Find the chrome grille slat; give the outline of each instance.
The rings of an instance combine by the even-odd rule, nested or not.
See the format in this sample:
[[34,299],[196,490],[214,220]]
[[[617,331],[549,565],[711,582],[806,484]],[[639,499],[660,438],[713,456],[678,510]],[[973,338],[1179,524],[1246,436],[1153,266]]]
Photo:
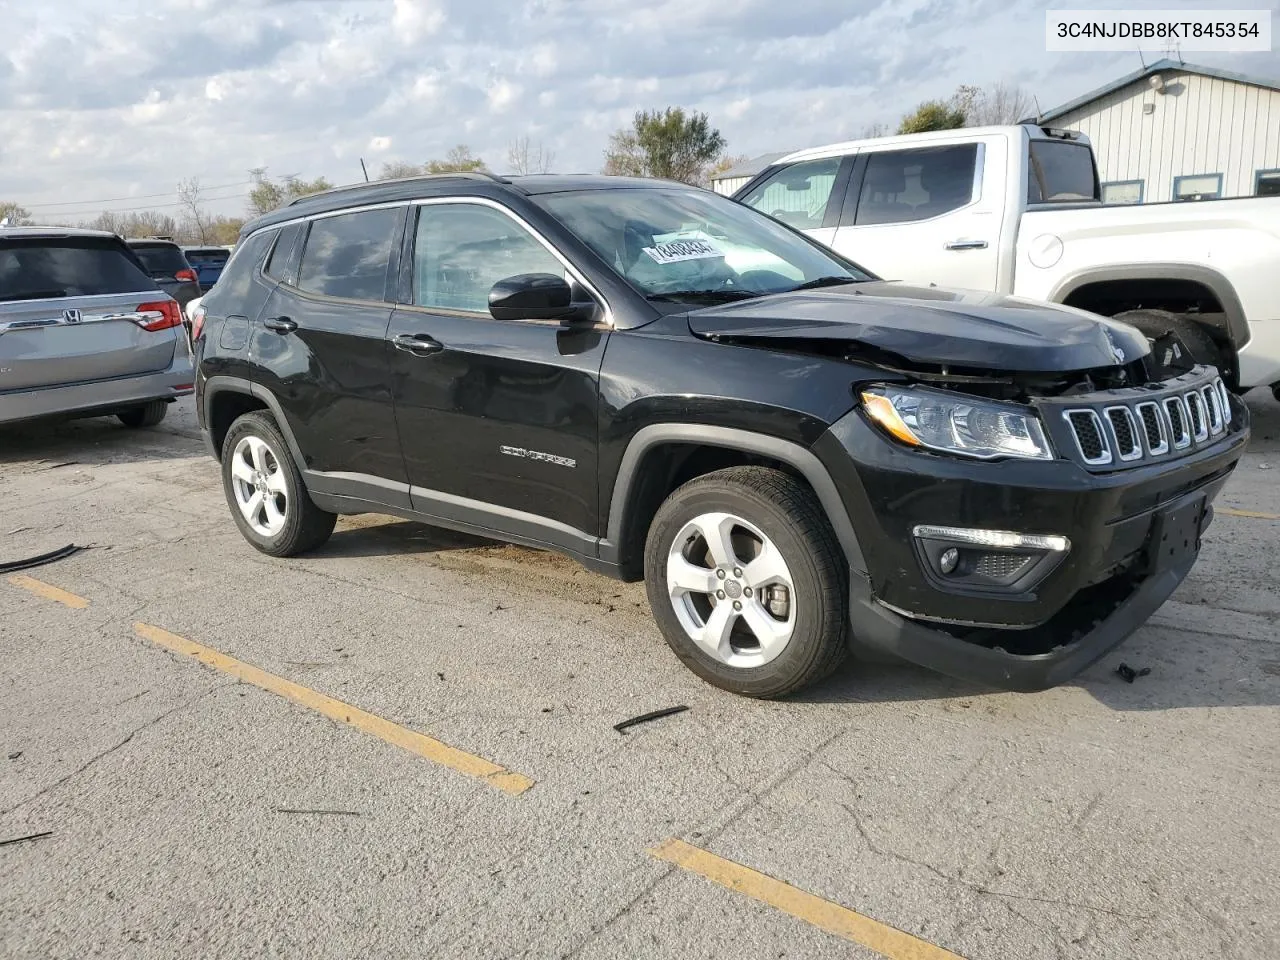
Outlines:
[[1121,461],[1130,461],[1140,458],[1143,452],[1134,415],[1127,406],[1116,405],[1105,408],[1106,421],[1111,433],[1110,439],[1114,445],[1115,453]]
[[1209,435],[1208,419],[1204,409],[1203,398],[1198,392],[1193,391],[1185,394],[1184,399],[1188,410],[1193,437],[1196,442],[1203,442]]
[[[1170,446],[1170,433],[1165,416],[1161,412],[1160,405],[1154,401],[1145,401],[1137,404],[1135,408],[1143,424],[1148,456],[1160,456],[1169,452]],[[1156,438],[1152,439],[1153,432]]]
[[1222,441],[1232,423],[1230,395],[1223,379],[1202,368],[1198,375],[1189,375],[1141,387],[1100,391],[1052,402],[1055,418],[1061,417],[1064,424],[1059,449],[1092,469],[1106,471],[1136,466],[1163,458],[1178,457]]

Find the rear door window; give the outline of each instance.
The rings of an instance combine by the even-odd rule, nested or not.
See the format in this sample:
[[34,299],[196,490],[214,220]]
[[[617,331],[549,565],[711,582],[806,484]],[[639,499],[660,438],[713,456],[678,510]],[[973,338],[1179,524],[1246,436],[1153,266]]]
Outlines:
[[179,271],[191,268],[180,248],[172,244],[130,244],[135,253],[153,276],[164,275],[171,278]]
[[838,156],[792,164],[784,167],[756,186],[742,199],[743,203],[798,229],[814,229],[822,226],[842,159]]
[[1028,203],[1063,203],[1099,200],[1101,195],[1092,152],[1088,145],[1070,141],[1033,139],[1029,143]]
[[98,295],[150,291],[155,289],[154,283],[140,270],[119,241],[108,238],[73,237],[69,238],[28,238],[0,240],[0,301]]
[[302,255],[297,286],[307,292],[346,299],[385,300],[387,276],[393,244],[398,241],[401,211],[396,207],[323,217],[312,222]]
[[917,221],[939,216],[965,206],[979,198],[981,181],[978,169],[980,151],[977,142],[941,147],[873,152],[869,154],[859,196],[855,223],[862,225]]

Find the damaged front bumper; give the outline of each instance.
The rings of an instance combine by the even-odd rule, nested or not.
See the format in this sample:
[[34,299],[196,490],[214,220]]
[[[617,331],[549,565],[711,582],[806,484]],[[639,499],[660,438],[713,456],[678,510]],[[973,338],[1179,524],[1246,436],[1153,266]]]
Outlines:
[[1166,601],[1195,564],[1200,535],[1212,519],[1212,504],[1245,449],[1249,415],[1240,400],[1231,397],[1231,422],[1216,436],[1165,459],[1105,471],[1065,457],[1051,461],[972,461],[910,449],[889,440],[856,409],[832,427],[813,448],[831,471],[857,533],[867,569],[851,571],[851,617],[854,642],[957,677],[1015,690],[1040,690],[1066,681],[1120,643]]

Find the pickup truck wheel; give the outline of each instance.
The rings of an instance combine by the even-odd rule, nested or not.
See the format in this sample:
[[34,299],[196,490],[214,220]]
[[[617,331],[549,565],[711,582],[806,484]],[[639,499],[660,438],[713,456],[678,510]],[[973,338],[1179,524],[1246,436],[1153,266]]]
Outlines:
[[246,540],[263,553],[279,557],[293,556],[319,546],[329,539],[336,522],[336,515],[319,509],[312,501],[282,435],[269,415],[256,411],[241,416],[230,427],[223,442],[221,464],[225,494],[235,520]]
[[659,509],[649,530],[645,556],[646,585],[651,608],[668,644],[692,671],[711,684],[736,693],[765,699],[791,694],[829,674],[847,654],[847,577],[838,543],[819,502],[805,485],[781,471],[757,467],[735,467],[704,475],[675,490]]
[[1112,319],[1127,323],[1144,333],[1152,341],[1170,332],[1176,335],[1191,353],[1192,357],[1197,363],[1210,364],[1224,372],[1222,351],[1201,325],[1184,317],[1165,310],[1146,309],[1128,311],[1115,315]]
[[158,425],[166,416],[169,404],[163,400],[153,400],[141,406],[121,411],[116,416],[125,427],[134,429]]

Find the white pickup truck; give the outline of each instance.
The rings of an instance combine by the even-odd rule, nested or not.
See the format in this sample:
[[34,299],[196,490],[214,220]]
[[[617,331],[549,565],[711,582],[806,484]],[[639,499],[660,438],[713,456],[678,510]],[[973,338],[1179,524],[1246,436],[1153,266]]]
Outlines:
[[1096,166],[1088,140],[1077,133],[1023,125],[963,129],[849,142],[803,150],[776,161],[736,193],[734,198],[792,225],[886,279],[988,291],[1062,303],[1126,321],[1154,338],[1172,330],[1199,360],[1215,363],[1235,389],[1271,385],[1280,398],[1280,197],[1118,206],[1102,206]]

